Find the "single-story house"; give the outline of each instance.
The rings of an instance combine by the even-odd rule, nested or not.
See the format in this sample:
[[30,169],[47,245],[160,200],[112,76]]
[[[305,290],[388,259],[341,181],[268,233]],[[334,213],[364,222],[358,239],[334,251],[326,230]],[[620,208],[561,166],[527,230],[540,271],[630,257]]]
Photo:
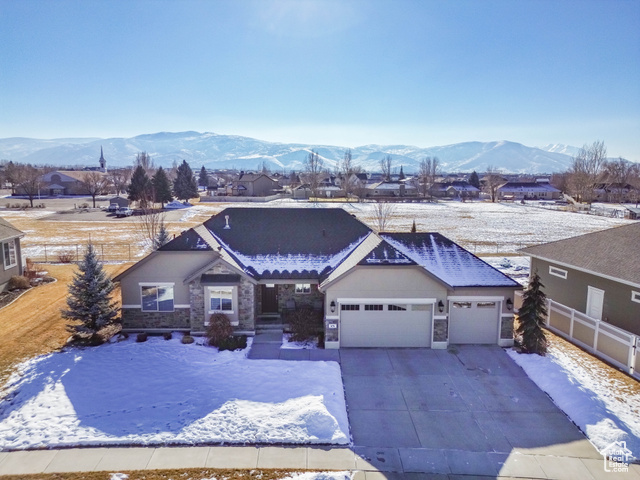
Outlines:
[[640,248],[640,222],[540,245],[525,248],[520,251],[531,257],[531,271],[537,271],[544,286],[544,291],[549,298],[568,307],[581,312],[592,318],[605,321],[630,332],[640,335],[640,267],[637,259]]
[[235,196],[257,196],[261,197],[266,196],[273,195],[275,190],[280,188],[277,181],[274,180],[265,174],[248,174],[242,172],[237,180],[234,180],[232,184],[231,194]]
[[6,220],[0,217],[0,255],[2,258],[2,267],[0,270],[0,291],[5,291],[12,276],[18,276],[23,274],[23,266],[20,242],[20,238],[24,236],[23,232],[19,230]]
[[619,203],[634,201],[638,196],[638,192],[636,188],[629,184],[615,183],[601,183],[594,186],[594,200],[605,202],[621,202]]
[[403,181],[383,181],[365,186],[366,196],[374,198],[381,197],[398,197],[413,196],[417,195],[417,190],[414,186]]
[[498,200],[547,200],[560,199],[562,192],[554,187],[547,182],[507,182],[497,188]]
[[421,347],[444,348],[450,343],[478,343],[511,345],[513,340],[513,298],[520,285],[458,245],[437,233],[377,233],[342,209],[260,208],[227,208],[200,225],[186,231],[115,278],[121,284],[123,328],[129,331],[157,331],[178,330],[202,334],[212,313],[222,312],[228,315],[236,331],[252,335],[266,318],[277,318],[291,310],[305,306],[324,312],[325,344],[327,348],[354,347]]

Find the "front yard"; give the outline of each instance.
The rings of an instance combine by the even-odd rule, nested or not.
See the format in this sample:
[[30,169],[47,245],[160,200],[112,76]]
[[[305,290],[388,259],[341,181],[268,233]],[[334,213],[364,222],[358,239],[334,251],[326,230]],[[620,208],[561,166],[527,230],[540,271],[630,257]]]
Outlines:
[[350,444],[349,429],[339,364],[332,362],[296,362],[276,360],[246,360],[247,350],[218,353],[217,349],[196,344],[184,345],[176,335],[169,341],[154,336],[144,343],[136,343],[133,339],[86,349],[75,348],[35,358],[23,364],[9,382],[7,398],[0,404],[0,450],[71,446],[233,443],[238,444]]

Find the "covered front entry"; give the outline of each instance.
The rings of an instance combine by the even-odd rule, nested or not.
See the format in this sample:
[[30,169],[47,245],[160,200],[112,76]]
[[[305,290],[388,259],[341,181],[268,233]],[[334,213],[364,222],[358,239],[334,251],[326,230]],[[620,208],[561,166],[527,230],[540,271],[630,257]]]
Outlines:
[[278,286],[275,284],[261,284],[261,298],[262,304],[261,313],[265,314],[278,313]]
[[340,347],[431,347],[432,304],[417,304],[364,303],[341,305],[340,318]]
[[449,344],[498,344],[501,301],[495,298],[487,299],[462,299],[451,300],[449,307]]

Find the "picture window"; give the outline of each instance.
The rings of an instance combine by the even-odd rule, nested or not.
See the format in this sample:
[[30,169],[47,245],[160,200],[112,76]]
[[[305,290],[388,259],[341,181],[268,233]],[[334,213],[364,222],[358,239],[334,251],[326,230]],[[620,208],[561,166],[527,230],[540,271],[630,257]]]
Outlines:
[[147,311],[170,312],[174,310],[174,292],[173,285],[141,285],[142,311]]

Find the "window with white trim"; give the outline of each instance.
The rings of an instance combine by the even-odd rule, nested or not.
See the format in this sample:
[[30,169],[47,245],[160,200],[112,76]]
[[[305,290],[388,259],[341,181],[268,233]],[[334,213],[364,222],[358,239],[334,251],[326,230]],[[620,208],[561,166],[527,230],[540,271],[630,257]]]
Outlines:
[[219,286],[217,287],[209,287],[208,291],[209,293],[209,313],[215,313],[219,312],[226,313],[233,313],[233,287],[225,287]]
[[631,301],[633,302],[640,303],[640,292],[634,291],[632,291],[631,297]]
[[407,310],[407,306],[405,305],[401,305],[389,304],[388,307],[388,311],[405,311]]
[[12,239],[6,242],[3,242],[4,270],[17,266],[17,251],[16,246],[15,239]]
[[170,312],[174,311],[174,289],[173,284],[141,284],[141,307],[142,311]]
[[308,284],[295,284],[295,293],[298,294],[309,294],[311,291],[311,285],[307,283]]
[[549,274],[566,280],[568,272],[567,271],[553,266],[549,266]]
[[358,304],[341,304],[340,307],[341,307],[341,311],[359,311],[360,309],[360,305]]

